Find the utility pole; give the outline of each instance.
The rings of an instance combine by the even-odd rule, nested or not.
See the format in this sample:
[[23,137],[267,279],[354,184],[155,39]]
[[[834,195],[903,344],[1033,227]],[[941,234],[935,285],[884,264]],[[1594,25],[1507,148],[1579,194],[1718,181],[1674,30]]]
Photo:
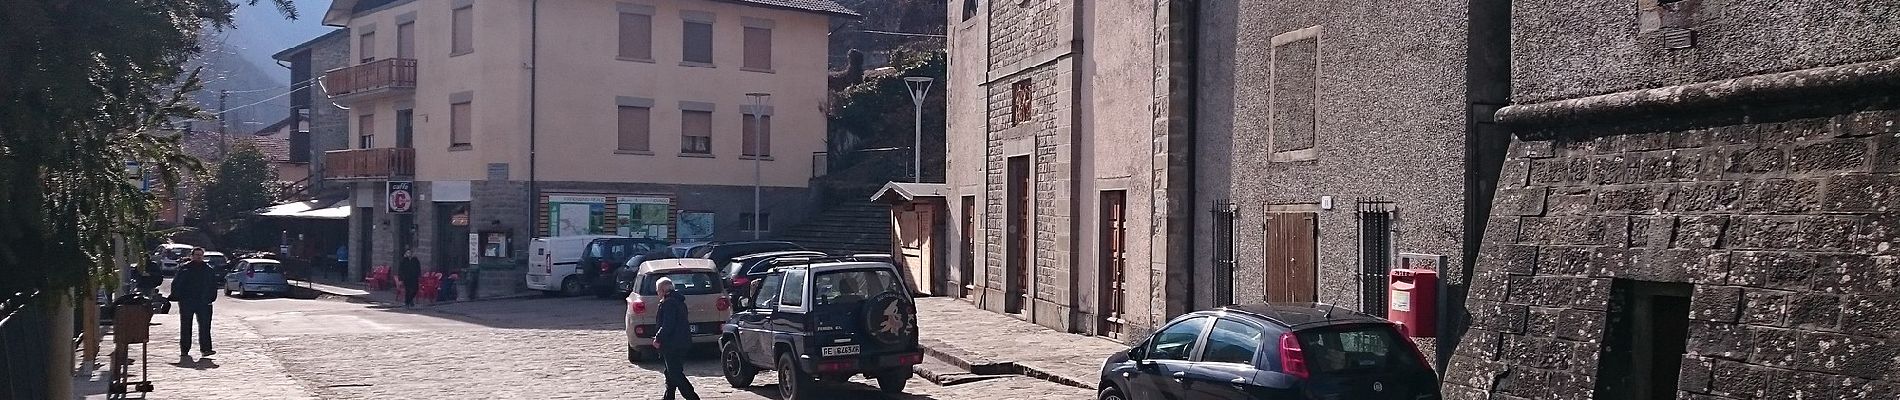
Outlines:
[[914,76],[904,78],[914,104],[914,134],[913,157],[913,177],[912,182],[922,183],[921,168],[921,116],[923,103],[928,94],[933,78],[927,77]]
[[228,140],[226,131],[228,126],[227,117],[227,109],[226,102],[229,91],[220,89],[218,99],[218,108],[219,112],[218,117],[219,127],[218,125],[219,145],[219,158],[222,159],[226,157],[228,152]]
[[751,226],[754,241],[760,239],[762,227],[761,201],[762,195],[762,169],[761,162],[765,155],[761,153],[763,128],[763,118],[766,113],[765,110],[770,94],[759,92],[745,94],[752,102],[753,145],[752,154],[754,165],[754,197]]

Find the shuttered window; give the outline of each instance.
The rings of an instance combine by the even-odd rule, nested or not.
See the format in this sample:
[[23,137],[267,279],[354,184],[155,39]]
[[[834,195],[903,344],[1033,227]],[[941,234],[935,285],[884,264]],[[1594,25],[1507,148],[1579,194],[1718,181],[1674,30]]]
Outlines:
[[704,111],[682,111],[682,137],[681,152],[688,154],[712,154],[712,113]]
[[767,28],[747,27],[744,30],[744,68],[769,71],[772,67],[772,30]]
[[623,59],[642,60],[652,60],[652,17],[648,15],[631,13],[620,13],[619,18],[619,44],[618,57]]
[[684,21],[683,35],[682,62],[709,64],[713,63],[713,31],[711,23]]
[[365,149],[374,147],[374,131],[373,127],[374,120],[373,115],[369,114],[358,116],[358,125],[357,125],[359,140],[359,148]]
[[771,153],[771,129],[772,119],[770,115],[761,116],[746,114],[742,117],[743,143],[742,155],[769,157]]
[[618,111],[618,149],[625,151],[650,151],[650,107],[619,106]]
[[358,55],[361,63],[368,63],[375,60],[375,36],[372,31],[371,33],[365,33],[359,36],[359,40]]
[[414,59],[415,22],[411,22],[398,25],[397,30],[397,58],[410,59]]
[[450,120],[451,142],[451,146],[465,146],[471,144],[471,122],[472,102],[452,103],[450,112],[451,116]]
[[472,37],[473,23],[472,6],[454,9],[452,15],[452,56],[472,52]]

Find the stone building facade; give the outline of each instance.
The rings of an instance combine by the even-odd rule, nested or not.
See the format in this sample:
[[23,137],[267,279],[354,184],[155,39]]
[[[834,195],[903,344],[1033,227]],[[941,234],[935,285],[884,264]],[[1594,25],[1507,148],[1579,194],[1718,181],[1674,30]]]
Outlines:
[[[325,71],[350,65],[349,58],[350,51],[349,30],[343,27],[272,55],[274,59],[287,63],[291,73],[292,89],[290,104],[293,130],[303,133],[292,133],[292,151],[299,154],[292,158],[309,164],[310,177],[322,177],[324,151],[348,149],[348,120],[349,110],[336,106],[321,89],[316,81]],[[347,190],[349,185],[335,185],[318,178],[308,181],[309,193],[317,195],[332,194]]]
[[1468,297],[1469,328],[1460,332],[1444,378],[1447,399],[1739,399],[1772,398],[1883,399],[1900,396],[1900,291],[1895,285],[1900,259],[1900,118],[1900,7],[1880,0],[1798,3],[1641,0],[1633,2],[1517,2],[1511,8],[1511,104],[1494,115],[1512,133]]
[[1191,73],[1182,44],[1191,32],[1194,8],[1171,2],[1152,4],[1032,0],[1019,2],[949,1],[948,149],[949,235],[962,243],[951,255],[952,278],[978,306],[1058,329],[1124,339],[1143,336],[1153,325],[1181,311],[1186,302],[1171,293],[1186,293],[1187,219],[1180,218],[1187,172],[1187,89],[1171,83]]

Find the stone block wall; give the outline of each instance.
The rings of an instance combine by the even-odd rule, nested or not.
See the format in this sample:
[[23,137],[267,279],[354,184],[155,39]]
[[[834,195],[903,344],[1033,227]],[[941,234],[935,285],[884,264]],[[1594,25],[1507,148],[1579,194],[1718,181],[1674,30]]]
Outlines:
[[1900,393],[1900,283],[1900,110],[1873,110],[1822,117],[1614,135],[1562,133],[1553,138],[1515,141],[1505,164],[1468,299],[1471,326],[1451,360],[1445,379],[1445,394],[1452,399],[1587,399],[1595,396],[1616,279],[1692,284],[1686,354],[1682,355],[1678,399],[1818,398],[1867,399],[1900,397]]

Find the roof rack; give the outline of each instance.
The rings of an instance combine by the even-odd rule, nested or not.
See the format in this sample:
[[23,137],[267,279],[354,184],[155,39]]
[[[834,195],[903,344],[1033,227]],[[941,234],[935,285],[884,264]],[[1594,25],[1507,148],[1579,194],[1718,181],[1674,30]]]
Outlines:
[[782,266],[805,265],[832,262],[854,262],[869,261],[888,262],[894,258],[891,254],[860,254],[825,256],[821,257],[801,256],[792,256],[778,257],[765,261],[769,265],[776,267]]

